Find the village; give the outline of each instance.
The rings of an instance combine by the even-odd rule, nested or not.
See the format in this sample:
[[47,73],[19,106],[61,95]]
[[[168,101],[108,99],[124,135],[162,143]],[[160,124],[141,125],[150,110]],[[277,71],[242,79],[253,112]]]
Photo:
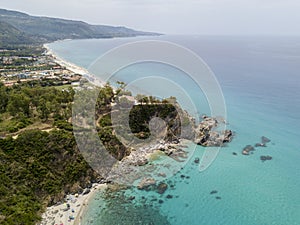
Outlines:
[[0,51],[0,81],[6,86],[10,86],[17,85],[21,83],[32,81],[40,81],[42,86],[49,86],[72,85],[77,85],[81,77],[81,75],[70,70],[65,67],[58,64],[54,56],[50,55],[43,49],[36,49],[32,46],[32,50],[21,53],[18,51],[6,49]]

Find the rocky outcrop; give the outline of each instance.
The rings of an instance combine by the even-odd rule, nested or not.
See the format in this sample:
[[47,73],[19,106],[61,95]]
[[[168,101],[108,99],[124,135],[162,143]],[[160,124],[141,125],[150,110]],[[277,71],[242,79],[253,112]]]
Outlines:
[[247,146],[243,148],[242,154],[245,155],[249,155],[251,151],[254,151],[255,150],[253,146],[249,145],[247,145]]
[[156,183],[156,180],[154,178],[148,177],[147,178],[143,178],[140,182],[137,187],[140,190],[147,190],[147,191],[151,190],[155,187]]
[[219,122],[220,123],[224,123],[224,122],[223,118],[222,120],[211,117],[207,117],[206,115],[195,130],[195,137],[194,142],[199,145],[206,146],[224,146],[224,144],[231,141],[233,136],[233,132],[230,130],[225,130],[221,131],[217,130]]

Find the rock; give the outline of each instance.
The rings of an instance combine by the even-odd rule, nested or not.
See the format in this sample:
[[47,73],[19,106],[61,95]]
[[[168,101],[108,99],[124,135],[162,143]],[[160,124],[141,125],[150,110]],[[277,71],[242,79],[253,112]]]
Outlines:
[[86,194],[90,193],[91,189],[90,191],[90,188],[86,188],[85,190],[84,188],[84,192],[83,190],[82,195],[86,195]]
[[138,160],[137,163],[138,166],[142,166],[148,164],[148,160],[146,159],[142,159],[144,160]]
[[157,187],[157,192],[160,194],[162,194],[167,190],[168,186],[167,184],[162,182],[163,183],[160,183]]
[[255,147],[266,147],[266,144],[264,143],[257,143],[256,142]]
[[160,204],[164,203],[164,201],[160,199],[158,202]]
[[200,160],[197,156],[194,161],[194,163],[198,164]]
[[260,156],[261,161],[263,162],[268,160],[272,160],[272,157],[268,155],[266,156]]
[[211,194],[215,194],[219,192],[216,190],[214,190],[209,193]]
[[185,175],[180,175],[180,176],[183,180],[185,177]]
[[173,196],[169,194],[165,197],[168,199],[172,199],[173,197]]
[[157,174],[159,175],[158,176],[162,177],[166,177],[166,174],[161,172]]
[[153,178],[147,177],[149,178],[143,178],[139,184],[138,184],[137,188],[141,190],[146,190],[148,191],[152,189],[156,184],[156,180]]
[[245,147],[244,148],[242,152],[243,155],[249,155],[250,151],[254,151],[255,150],[253,146],[249,145],[248,145]]
[[230,130],[225,130],[224,133],[223,143],[230,142],[232,140],[233,132]]
[[[233,136],[233,132],[230,130],[219,131],[215,128],[218,126],[219,122],[216,118],[210,117],[204,117],[197,128],[196,127],[194,142],[199,145],[206,146],[224,146],[224,143],[227,143],[231,141]],[[221,118],[220,121],[222,123],[225,121]]]
[[131,201],[135,199],[135,196],[131,196],[127,199]]
[[268,138],[264,136],[261,137],[261,142],[264,144],[269,142],[272,141]]
[[83,188],[79,186],[77,190],[77,192],[78,194],[82,194],[84,190]]
[[139,166],[143,166],[149,163],[148,159],[139,159],[136,161],[130,162],[130,165]]

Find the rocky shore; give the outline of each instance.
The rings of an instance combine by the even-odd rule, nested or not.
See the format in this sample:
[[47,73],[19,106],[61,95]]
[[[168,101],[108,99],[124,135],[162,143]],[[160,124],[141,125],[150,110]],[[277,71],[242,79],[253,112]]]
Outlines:
[[217,129],[220,123],[221,124],[225,124],[226,122],[224,119],[204,116],[203,115],[203,119],[195,130],[195,137],[194,141],[196,144],[208,147],[224,146],[224,145],[232,140],[233,136],[233,132],[230,130],[221,130],[221,131]]

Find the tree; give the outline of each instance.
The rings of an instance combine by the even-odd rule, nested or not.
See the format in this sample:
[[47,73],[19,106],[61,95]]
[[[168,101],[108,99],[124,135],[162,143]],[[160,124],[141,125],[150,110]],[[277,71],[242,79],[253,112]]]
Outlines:
[[13,116],[15,116],[19,114],[17,113],[22,113],[27,116],[31,115],[30,114],[30,100],[25,94],[21,93],[19,94],[11,94],[8,101],[7,109],[9,113]]
[[43,98],[41,98],[39,104],[38,110],[40,111],[40,117],[43,119],[48,120],[49,115],[51,111],[49,110],[51,110],[49,102],[45,102],[47,101]]
[[135,98],[140,104],[143,104],[144,100],[144,99],[146,96],[141,94],[137,94]]
[[2,113],[6,111],[6,109],[8,102],[8,95],[6,91],[6,87],[1,83],[0,84],[0,113]]

